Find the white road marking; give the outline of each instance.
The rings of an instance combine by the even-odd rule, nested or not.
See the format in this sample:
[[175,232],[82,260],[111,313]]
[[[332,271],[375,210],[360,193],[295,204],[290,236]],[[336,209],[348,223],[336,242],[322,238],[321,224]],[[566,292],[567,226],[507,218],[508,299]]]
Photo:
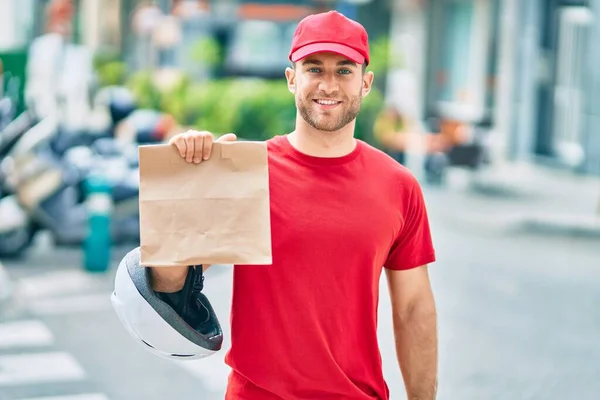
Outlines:
[[0,356],[0,386],[24,385],[46,383],[44,382],[71,381],[76,381],[83,380],[86,376],[85,372],[77,361],[70,354],[63,352],[48,352],[42,353]]
[[0,349],[30,346],[46,346],[52,344],[54,339],[52,334],[45,324],[40,321],[34,320],[25,320],[21,321],[8,322],[0,324]]
[[56,297],[44,298],[37,300],[31,299],[28,304],[28,309],[38,315],[59,315],[64,314],[85,312],[104,311],[111,308],[110,297],[110,293],[103,293],[101,294],[77,295],[61,297]]
[[61,271],[50,272],[45,274],[27,277],[19,279],[18,290],[20,294],[30,298],[37,298],[76,293],[80,293],[98,288],[99,281],[97,277],[90,275],[82,270],[65,270]]

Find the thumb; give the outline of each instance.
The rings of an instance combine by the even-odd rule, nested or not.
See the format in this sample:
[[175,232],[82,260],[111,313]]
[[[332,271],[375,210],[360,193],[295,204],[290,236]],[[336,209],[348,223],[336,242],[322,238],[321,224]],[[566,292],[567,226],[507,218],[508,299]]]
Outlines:
[[237,140],[237,136],[233,133],[228,133],[219,137],[216,141],[235,141]]

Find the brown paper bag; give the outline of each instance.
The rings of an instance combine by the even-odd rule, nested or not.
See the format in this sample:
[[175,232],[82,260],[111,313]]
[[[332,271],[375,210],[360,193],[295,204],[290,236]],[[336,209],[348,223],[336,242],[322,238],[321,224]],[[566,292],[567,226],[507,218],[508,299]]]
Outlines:
[[180,266],[206,264],[272,264],[267,149],[265,142],[244,141],[240,142],[215,142],[209,160],[196,164],[186,162],[172,144],[144,145],[139,147],[139,163],[140,185],[139,194],[141,263],[146,266]]

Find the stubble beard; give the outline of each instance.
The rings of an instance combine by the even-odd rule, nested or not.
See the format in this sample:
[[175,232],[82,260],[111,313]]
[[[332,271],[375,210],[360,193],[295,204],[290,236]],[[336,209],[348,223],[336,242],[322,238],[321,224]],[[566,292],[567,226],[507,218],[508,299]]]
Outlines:
[[[343,111],[339,117],[333,117],[332,115],[324,115],[317,112],[314,108],[313,96],[309,96],[306,98],[301,98],[297,96],[296,101],[298,110],[302,118],[311,126],[319,131],[330,132],[334,132],[340,130],[355,119],[359,113],[362,101],[362,94],[360,91],[359,94],[347,100],[345,100],[342,106],[346,105],[347,109]],[[330,111],[331,114],[339,112],[340,111],[335,109]]]

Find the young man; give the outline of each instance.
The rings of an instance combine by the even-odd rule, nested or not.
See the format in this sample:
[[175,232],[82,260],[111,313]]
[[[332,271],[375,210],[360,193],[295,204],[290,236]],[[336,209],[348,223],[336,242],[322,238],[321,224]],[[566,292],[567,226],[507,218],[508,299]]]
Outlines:
[[[419,184],[408,170],[380,151],[353,137],[356,119],[363,98],[371,89],[373,74],[363,69],[369,62],[368,34],[360,24],[334,11],[310,16],[300,22],[293,40],[290,56],[293,66],[285,71],[288,87],[295,97],[297,109],[296,128],[291,133],[268,140],[273,263],[268,266],[235,266],[231,320],[231,348],[225,359],[231,370],[226,399],[263,400],[389,399],[389,391],[383,376],[377,337],[377,312],[380,276],[385,266],[392,306],[397,355],[409,400],[434,399],[437,386],[437,355],[436,310],[428,276],[427,265],[435,260],[427,214]],[[191,131],[174,137],[171,142],[188,162],[199,163],[210,156],[213,135],[208,132]],[[153,268],[153,289],[159,292],[174,292],[181,289],[187,272],[185,268]],[[226,134],[218,140],[235,140],[235,134]]]

